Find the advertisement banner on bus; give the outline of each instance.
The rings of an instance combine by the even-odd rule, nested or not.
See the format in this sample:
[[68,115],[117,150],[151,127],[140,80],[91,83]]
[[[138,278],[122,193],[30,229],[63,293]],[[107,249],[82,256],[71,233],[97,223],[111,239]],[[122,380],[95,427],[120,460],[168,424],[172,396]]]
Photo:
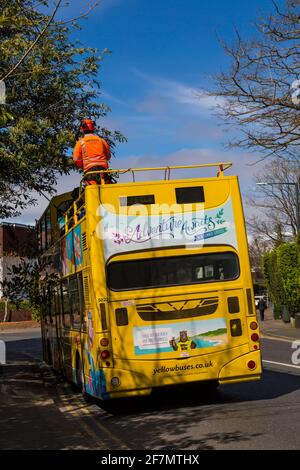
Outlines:
[[189,355],[192,350],[216,347],[226,345],[228,340],[227,333],[226,321],[224,317],[207,320],[187,321],[178,323],[160,324],[149,327],[134,327],[134,349],[136,355],[154,354],[159,353],[166,352],[178,351],[181,356]]
[[225,204],[216,208],[206,210],[198,208],[194,211],[153,215],[144,210],[140,215],[122,214],[117,214],[111,205],[100,206],[99,213],[102,219],[97,228],[97,234],[104,242],[106,260],[115,253],[139,250],[154,249],[169,246],[180,246],[185,245],[192,248],[212,244],[225,244],[237,248],[237,242],[231,197]]

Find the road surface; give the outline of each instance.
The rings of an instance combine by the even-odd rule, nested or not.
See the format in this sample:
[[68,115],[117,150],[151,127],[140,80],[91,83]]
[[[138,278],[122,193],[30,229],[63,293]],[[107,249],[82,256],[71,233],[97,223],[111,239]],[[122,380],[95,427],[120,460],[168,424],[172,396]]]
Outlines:
[[0,369],[0,422],[0,449],[51,449],[146,450],[263,449],[300,449],[300,365],[291,365],[291,341],[266,338],[262,340],[264,371],[262,381],[221,386],[215,393],[203,396],[199,385],[172,388],[172,392],[162,388],[150,397],[121,401],[111,411],[103,410],[98,403],[85,401],[72,387],[42,363],[40,333],[36,328],[28,331],[0,334],[0,339],[6,340],[8,364]]

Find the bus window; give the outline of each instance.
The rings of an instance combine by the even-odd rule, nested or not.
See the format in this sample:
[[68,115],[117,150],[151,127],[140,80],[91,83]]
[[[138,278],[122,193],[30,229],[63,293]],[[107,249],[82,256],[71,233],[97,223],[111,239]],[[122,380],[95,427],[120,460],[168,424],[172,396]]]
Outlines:
[[233,280],[239,277],[239,263],[237,255],[232,252],[224,252],[222,253],[213,253],[171,257],[142,259],[137,260],[112,262],[107,267],[107,276],[109,288],[116,291],[146,288],[193,284]]
[[52,298],[53,292],[52,290],[49,286],[46,291],[46,312],[47,324],[52,324],[53,322],[54,311],[53,309],[54,305],[53,304],[53,296]]
[[61,308],[61,301],[60,290],[60,286],[58,285],[59,286],[55,286],[54,291],[54,299],[55,311],[55,315],[60,315],[62,309]]
[[59,230],[61,235],[63,235],[65,231],[65,218],[64,214],[70,206],[70,205],[72,202],[71,200],[67,200],[67,201],[60,202],[62,203],[57,207],[57,221]]
[[63,318],[63,303],[62,288],[62,284],[58,284],[57,286],[58,302],[60,307],[59,314],[59,320],[58,325],[59,323],[60,328],[64,325]]
[[195,278],[198,280],[202,281],[210,279],[213,279],[215,276],[214,265],[210,264],[203,266],[199,266],[195,268]]
[[80,328],[81,324],[81,320],[82,316],[81,312],[80,297],[79,291],[78,280],[77,276],[75,276],[70,279],[69,286],[69,293],[71,302],[72,318],[72,327],[78,329],[76,328]]
[[62,286],[62,295],[63,315],[63,323],[66,328],[70,328],[71,324],[71,312],[69,296],[68,281],[67,279],[63,281]]
[[80,307],[80,311],[83,318],[84,308],[84,297],[83,286],[83,282],[82,273],[79,273],[78,276],[78,283],[79,291]]

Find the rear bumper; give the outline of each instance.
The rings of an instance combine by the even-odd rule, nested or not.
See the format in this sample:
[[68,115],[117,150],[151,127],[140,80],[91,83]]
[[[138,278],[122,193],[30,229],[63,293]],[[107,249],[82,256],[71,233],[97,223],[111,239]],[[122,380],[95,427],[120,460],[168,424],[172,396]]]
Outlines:
[[[105,382],[105,399],[126,397],[144,395],[149,395],[154,387],[164,386],[213,380],[217,380],[221,384],[232,383],[256,380],[260,379],[261,373],[261,360],[259,351],[252,351],[243,354],[231,359],[228,356],[228,361],[224,366],[224,353],[218,357],[214,356],[211,360],[209,359],[194,358],[184,361],[167,361],[162,365],[163,360],[158,363],[152,362],[150,367],[150,360],[146,365],[138,361],[138,365],[135,361],[128,363],[128,369],[121,368],[105,369],[103,374]],[[255,369],[249,369],[248,365],[249,361],[255,361]],[[142,370],[147,366],[147,371]]]
[[[262,370],[260,352],[258,351],[252,351],[229,362],[221,368],[218,378],[220,384],[240,382],[245,381],[256,380],[260,379]],[[255,363],[255,368],[249,370],[248,363],[251,361]]]

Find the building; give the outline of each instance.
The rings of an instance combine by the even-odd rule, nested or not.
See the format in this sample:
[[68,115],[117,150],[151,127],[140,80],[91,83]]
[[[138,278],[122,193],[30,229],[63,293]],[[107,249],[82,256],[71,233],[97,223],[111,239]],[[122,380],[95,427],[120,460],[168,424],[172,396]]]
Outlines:
[[0,223],[0,298],[3,298],[3,289],[1,283],[2,282],[10,277],[10,270],[13,265],[18,265],[21,258],[28,260],[35,258],[37,251],[37,236],[35,227],[20,224]]

